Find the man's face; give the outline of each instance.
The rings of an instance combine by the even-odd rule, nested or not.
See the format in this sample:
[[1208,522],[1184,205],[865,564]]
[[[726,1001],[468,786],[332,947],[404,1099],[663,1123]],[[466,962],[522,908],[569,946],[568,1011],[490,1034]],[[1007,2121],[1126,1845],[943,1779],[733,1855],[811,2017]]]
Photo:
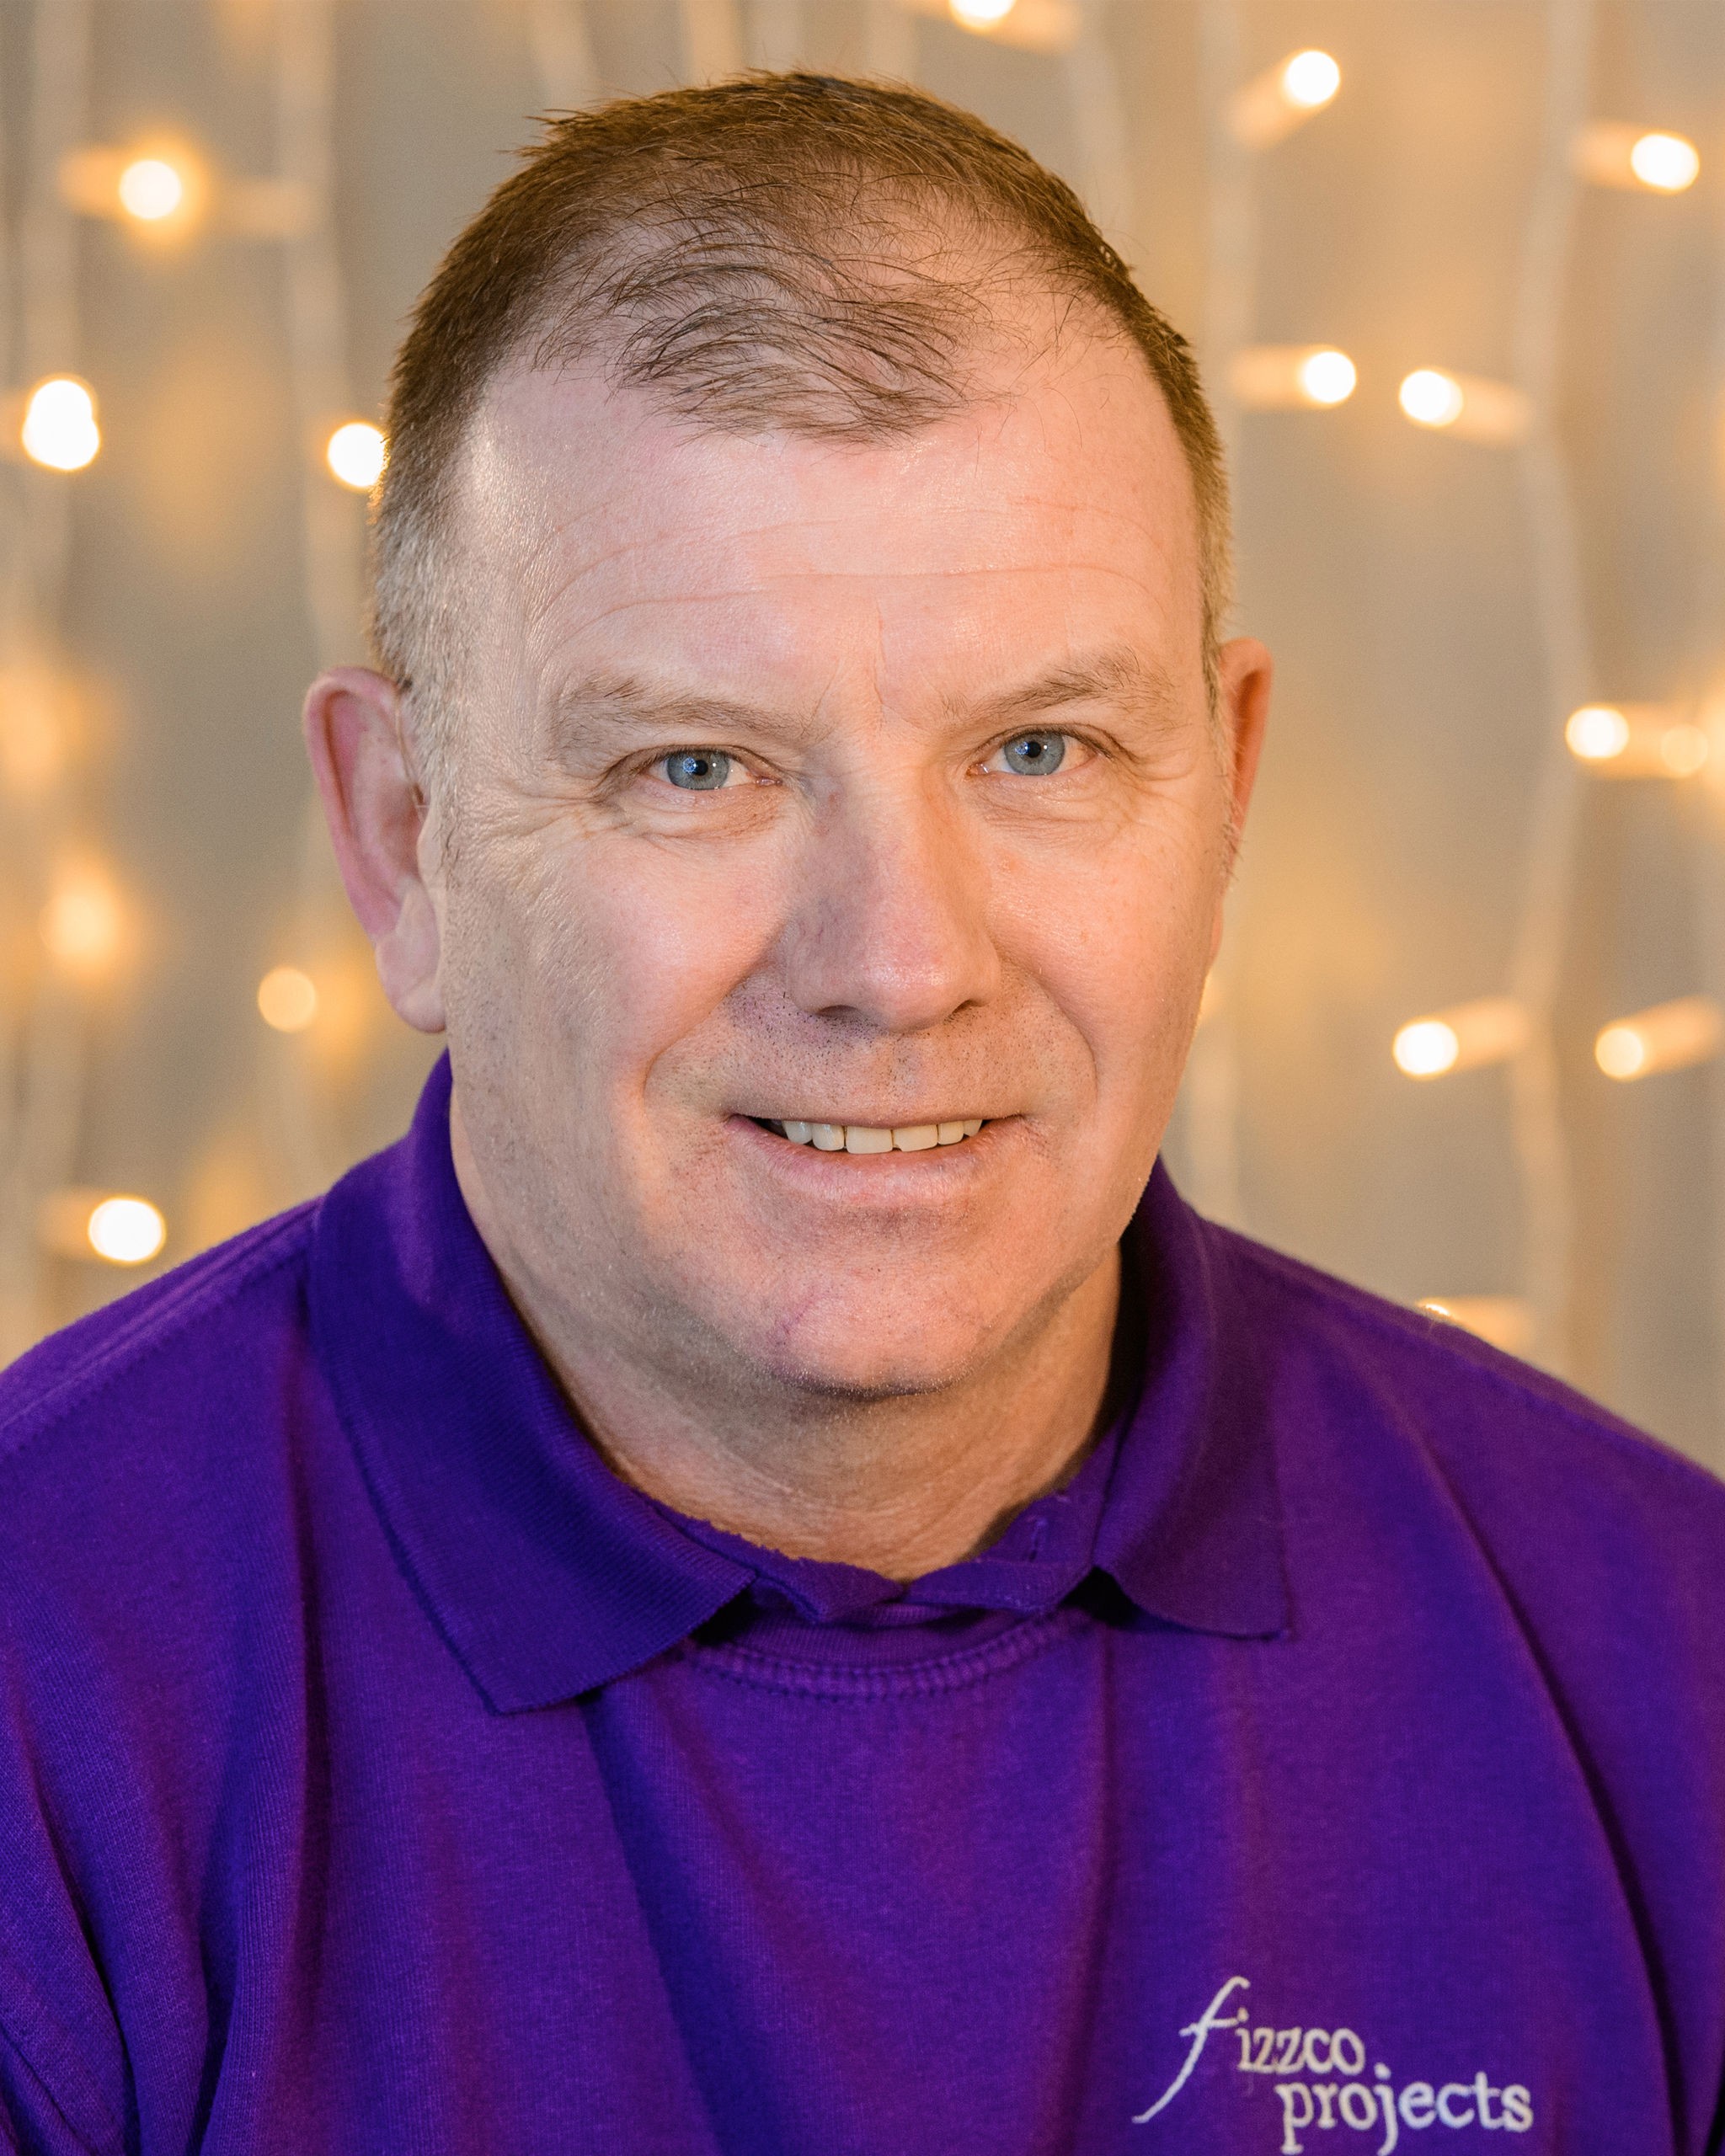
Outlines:
[[[959,1383],[1027,1342],[1110,1256],[1150,1171],[1172,1105],[1220,921],[1233,771],[1208,726],[1190,484],[1167,411],[1136,355],[1097,344],[1019,373],[1000,398],[889,446],[702,435],[594,382],[519,369],[499,378],[477,424],[464,468],[462,608],[473,629],[458,725],[454,841],[435,894],[457,1113],[489,1233],[533,1316],[670,1375],[877,1395]],[[980,1121],[977,1134],[915,1150],[823,1150],[772,1128],[781,1123],[911,1133]]]

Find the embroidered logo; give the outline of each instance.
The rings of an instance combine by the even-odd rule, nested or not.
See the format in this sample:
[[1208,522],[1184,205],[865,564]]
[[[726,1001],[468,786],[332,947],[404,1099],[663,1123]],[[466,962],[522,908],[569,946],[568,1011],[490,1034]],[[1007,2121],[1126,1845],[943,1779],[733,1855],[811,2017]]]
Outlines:
[[1474,2127],[1526,2133],[1535,2123],[1531,2095],[1523,2084],[1493,2086],[1482,2069],[1467,2082],[1411,2079],[1397,2088],[1390,2067],[1377,2062],[1367,2079],[1367,2046],[1351,2028],[1253,2026],[1243,2000],[1223,2012],[1235,1994],[1250,1989],[1250,1979],[1235,1975],[1225,1983],[1198,2019],[1178,2031],[1189,2042],[1183,2063],[1164,2092],[1132,2122],[1144,2126],[1157,2117],[1181,2095],[1212,2036],[1231,2036],[1239,2045],[1238,2072],[1273,2077],[1282,2134],[1279,2156],[1303,2156],[1302,2133],[1343,2125],[1360,2133],[1381,2132],[1374,2156],[1392,2156],[1403,2127],[1419,2131],[1437,2122],[1455,2130]]

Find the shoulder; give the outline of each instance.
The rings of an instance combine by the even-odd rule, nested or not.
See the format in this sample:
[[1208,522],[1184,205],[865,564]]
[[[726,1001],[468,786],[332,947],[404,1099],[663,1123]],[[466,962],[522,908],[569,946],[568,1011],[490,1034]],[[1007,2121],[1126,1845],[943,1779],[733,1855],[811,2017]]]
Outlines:
[[45,1339],[0,1372],[0,1487],[8,1493],[0,1509],[24,1528],[33,1489],[66,1498],[85,1472],[110,1483],[128,1455],[147,1451],[152,1472],[169,1471],[172,1454],[198,1448],[201,1437],[270,1385],[283,1361],[303,1351],[306,1266],[316,1203],[285,1214],[197,1257]]
[[1378,1460],[1418,1463],[1430,1489],[1497,1572],[1503,1588],[1532,1615],[1596,1640],[1659,1641],[1668,1656],[1685,1650],[1725,1681],[1725,1482],[1560,1381],[1434,1315],[1391,1303],[1224,1229],[1204,1224],[1213,1257],[1231,1275],[1284,1453],[1322,1426],[1354,1470],[1370,1478]]

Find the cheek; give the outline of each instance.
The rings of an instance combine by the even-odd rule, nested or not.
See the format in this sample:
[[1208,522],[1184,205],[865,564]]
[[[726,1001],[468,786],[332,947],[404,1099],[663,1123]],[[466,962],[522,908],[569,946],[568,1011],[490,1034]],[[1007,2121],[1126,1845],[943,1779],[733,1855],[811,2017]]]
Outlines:
[[1220,836],[1207,835],[1201,818],[1181,819],[1155,830],[1125,831],[1103,857],[1077,863],[1018,862],[996,886],[1003,895],[1002,930],[1015,962],[1037,979],[1086,1044],[1097,1091],[1135,1117],[1146,1097],[1171,1091],[1178,1078],[1209,963],[1211,925],[1224,873]]
[[772,936],[768,880],[734,858],[725,862],[628,836],[558,833],[499,856],[451,903],[452,1002],[467,1010],[489,1005],[510,1049],[527,1060],[549,1059],[564,1081],[571,1067],[585,1070],[590,1084],[633,1091],[645,1081],[658,1058],[696,1031],[758,963]]

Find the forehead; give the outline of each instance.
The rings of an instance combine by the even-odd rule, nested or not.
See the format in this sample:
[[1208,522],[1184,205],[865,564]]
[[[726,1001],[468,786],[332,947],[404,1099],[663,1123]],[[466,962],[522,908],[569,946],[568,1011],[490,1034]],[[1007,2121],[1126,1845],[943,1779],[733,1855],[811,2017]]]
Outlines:
[[1135,350],[1096,340],[1017,368],[946,419],[901,440],[860,441],[704,431],[668,416],[640,391],[616,391],[598,376],[511,366],[494,382],[465,444],[458,515],[467,568],[494,592],[478,633],[567,648],[573,639],[596,660],[627,658],[644,637],[661,652],[692,641],[708,659],[730,642],[749,663],[807,660],[870,633],[919,654],[928,641],[1117,638],[1126,629],[1199,661],[1200,611],[1195,513],[1189,472],[1161,393]]

